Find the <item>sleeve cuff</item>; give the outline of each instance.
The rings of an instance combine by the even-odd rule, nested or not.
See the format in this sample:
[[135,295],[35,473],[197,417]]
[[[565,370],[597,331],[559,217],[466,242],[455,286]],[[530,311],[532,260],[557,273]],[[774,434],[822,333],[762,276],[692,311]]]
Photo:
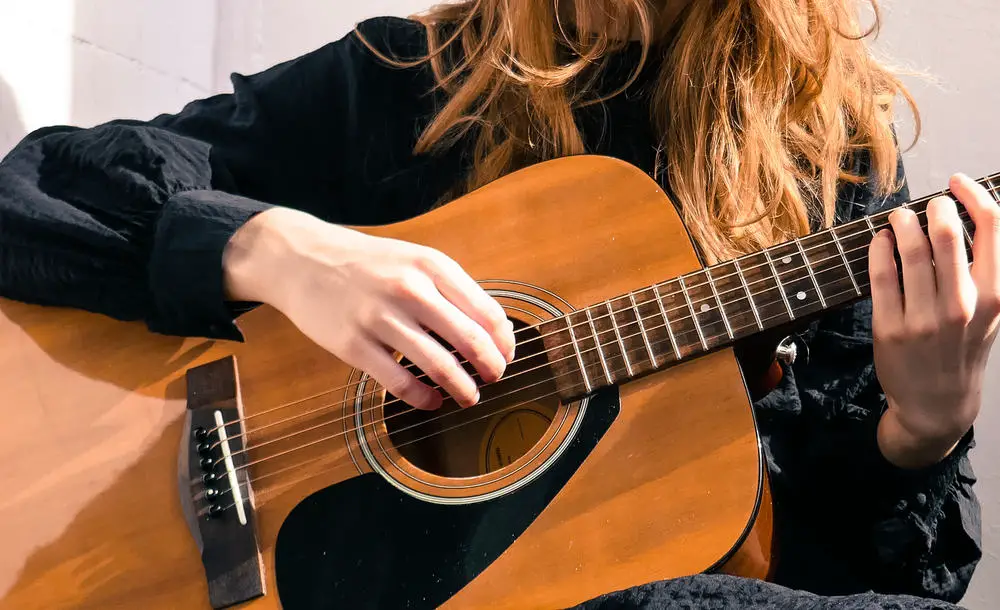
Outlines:
[[147,324],[151,331],[174,335],[193,336],[240,341],[244,338],[235,323],[235,318],[256,306],[249,303],[232,303],[225,300],[222,261],[223,252],[234,233],[255,215],[272,207],[268,204],[218,191],[199,190],[181,192],[171,197],[164,206],[156,230],[148,269],[151,295],[154,306]]
[[869,466],[870,488],[873,489],[875,505],[884,512],[900,516],[911,512],[924,513],[934,510],[933,506],[947,493],[948,489],[957,476],[963,458],[974,443],[974,432],[971,428],[947,457],[936,464],[924,468],[912,470],[898,467],[886,459],[878,445],[877,432],[880,417],[874,419],[874,423],[866,436],[862,463]]

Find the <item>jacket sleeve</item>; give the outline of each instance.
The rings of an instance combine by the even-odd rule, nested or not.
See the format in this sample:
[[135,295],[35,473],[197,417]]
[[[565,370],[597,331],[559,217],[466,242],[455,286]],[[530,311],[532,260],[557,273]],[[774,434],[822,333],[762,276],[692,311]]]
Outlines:
[[[315,51],[252,76],[233,75],[233,92],[192,102],[177,114],[161,115],[149,121],[115,121],[88,129],[66,126],[48,127],[28,135],[0,163],[0,296],[40,304],[76,307],[126,320],[144,320],[151,330],[162,333],[240,339],[233,318],[250,305],[224,302],[221,255],[232,234],[251,217],[275,204],[298,208],[333,220],[351,216],[350,207],[364,204],[352,194],[353,150],[364,137],[364,123],[353,119],[363,107],[376,105],[371,97],[387,93],[404,78],[377,64],[353,33]],[[366,27],[391,32],[399,23],[371,22]],[[373,93],[370,83],[384,83]]]
[[[975,479],[967,453],[974,443],[971,429],[952,454],[940,463],[921,470],[903,470],[886,461],[878,447],[876,432],[886,401],[874,367],[870,298],[824,317],[799,336],[805,350],[792,367],[787,367],[788,377],[782,388],[764,399],[765,427],[787,439],[783,445],[773,445],[769,457],[777,492],[784,500],[775,510],[788,514],[788,528],[778,536],[793,537],[788,556],[779,559],[782,584],[828,594],[843,594],[868,590],[915,595],[958,603],[964,594],[981,555],[980,508],[973,489]],[[909,201],[906,185],[889,199],[876,198],[868,184],[847,187],[848,218],[875,213]]]

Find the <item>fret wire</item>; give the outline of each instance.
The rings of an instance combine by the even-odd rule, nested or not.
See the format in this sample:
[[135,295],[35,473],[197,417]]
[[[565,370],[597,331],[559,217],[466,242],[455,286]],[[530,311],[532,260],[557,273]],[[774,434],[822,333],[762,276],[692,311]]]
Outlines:
[[570,333],[570,337],[581,372],[583,379],[586,391],[589,394],[592,390],[592,386],[589,379],[573,328],[575,324],[572,321],[568,315],[565,318],[567,322],[567,327]]
[[678,361],[682,359],[678,344],[670,325],[668,316],[661,297],[657,284],[654,284],[653,288],[655,297],[661,313],[672,346]]
[[598,355],[604,374],[609,385],[614,383],[611,377],[610,371],[607,365],[601,344],[600,339],[595,326],[593,318],[591,314],[590,308],[585,308],[585,313],[592,331]]
[[827,231],[832,235],[834,242],[843,261],[851,281],[858,296],[862,296],[862,292],[854,276],[854,273],[846,256],[846,254],[838,237],[835,228],[832,228]]
[[966,226],[964,221],[960,222],[965,239],[970,248],[973,246],[973,239]]
[[[658,299],[661,303],[661,310],[663,312],[662,301],[659,297],[658,285],[651,286]],[[638,309],[636,308],[637,313],[639,313],[637,316],[637,322],[640,322],[640,328],[643,328],[641,321],[641,313],[638,312]],[[864,250],[864,246],[856,248],[854,248],[849,252],[855,252],[859,251]],[[772,316],[766,319],[769,320],[776,320],[779,318],[776,316]],[[637,306],[638,304],[630,292],[630,298]],[[864,259],[864,254],[862,257],[857,259],[852,262],[858,262]],[[714,339],[725,335],[715,335],[709,338]],[[838,296],[842,294],[847,291],[842,291],[837,293],[833,296]],[[766,250],[757,253],[761,253],[767,255]],[[743,326],[738,328],[740,329],[747,328],[747,326]],[[687,309],[686,305],[679,308]],[[756,283],[763,280],[755,280],[755,284]],[[867,283],[863,284],[867,287],[868,285]],[[860,219],[857,221],[855,221],[860,223]],[[840,226],[848,226],[847,224]],[[824,283],[825,286],[828,283]],[[647,301],[643,303],[649,303]],[[823,260],[828,260],[827,258]],[[675,292],[671,294],[676,294]],[[564,315],[564,320],[566,319]],[[653,328],[658,328],[657,326]],[[634,336],[633,334],[629,336]]]
[[803,263],[809,276],[810,277],[819,297],[821,307],[825,309],[827,307],[825,299],[820,289],[819,283],[817,281],[813,270],[799,239],[795,239],[794,241],[799,251],[803,261]]
[[681,291],[687,303],[688,308],[692,315],[692,319],[703,349],[707,351],[709,349],[695,311],[683,277],[679,277],[678,279]]
[[720,315],[725,326],[730,339],[734,339],[734,334],[727,316],[726,315],[721,299],[718,292],[713,278],[712,277],[710,269],[705,269],[705,274],[707,278],[712,292],[719,307]]
[[628,358],[623,340],[615,316],[613,309],[609,301],[605,301],[617,340],[622,353],[622,357],[629,377],[633,376],[632,368]]
[[[641,330],[645,331],[646,329],[642,322],[642,316],[638,309],[638,303],[635,299],[633,294],[629,294],[631,300],[635,305],[634,307],[637,313],[636,321],[639,325]],[[855,221],[851,221],[850,223],[844,223],[843,225],[839,225],[838,228],[843,227],[850,227],[856,224],[861,224],[863,220],[869,224],[869,230],[875,227],[871,223],[869,217],[865,216]],[[661,311],[661,315],[666,313],[662,301],[662,294],[658,290],[658,285],[651,286],[651,287],[657,296],[657,302]],[[742,269],[739,265],[738,260],[733,260],[735,266],[738,267],[738,272],[742,275]],[[766,257],[770,257],[767,250],[762,250],[754,254],[762,254]],[[862,245],[861,247],[854,248],[849,252],[856,252],[866,249]],[[848,260],[848,265],[849,267],[851,262],[861,262],[864,258],[863,254],[862,257],[854,261]],[[775,272],[775,268],[772,263],[770,266],[773,275]],[[688,309],[686,302],[685,305],[679,307],[678,309]],[[960,216],[965,213],[965,219],[968,219],[967,212],[960,212]],[[668,325],[665,325],[671,335],[673,334]],[[854,237],[859,235],[858,233],[853,233],[849,236]],[[853,278],[857,278],[858,274],[851,273]],[[764,280],[755,280],[754,283],[758,283]],[[861,272],[861,277],[867,275],[863,272]],[[747,300],[753,304],[753,298]],[[914,204],[921,203],[919,200],[914,202]],[[745,278],[741,276],[741,280],[745,282]],[[655,358],[651,358],[651,362],[655,362]],[[740,258],[745,258],[753,255],[749,255]],[[672,345],[675,344],[675,341],[671,341]],[[809,248],[810,251],[815,248]],[[746,282],[746,286],[750,285]],[[776,274],[774,279],[777,279]],[[823,259],[824,261],[830,259]],[[918,213],[924,213],[923,211]],[[835,235],[835,239],[838,239]],[[847,252],[845,249],[845,255]]]
[[734,259],[733,262],[740,280],[747,295],[747,299],[759,329],[763,331],[764,327],[750,290],[739,263],[738,259]]
[[[843,227],[850,227],[856,224],[860,224],[864,220],[868,225],[870,231],[874,230],[874,226],[873,226],[869,217],[865,216],[860,219],[846,223],[838,226]],[[762,254],[769,259],[768,262],[772,272],[772,274],[779,283],[780,285],[780,280],[779,278],[772,260],[770,260],[770,256],[767,249],[762,250],[754,254]],[[661,312],[662,313],[666,313],[662,303],[662,298],[659,296],[663,293],[659,293],[658,286],[651,286],[658,297],[657,299]],[[637,322],[642,322],[641,321],[641,313],[639,313],[637,307],[639,303],[635,301],[634,296],[630,295],[632,302],[636,304],[637,318]],[[921,200],[917,200],[911,203],[911,205],[923,202]],[[864,247],[860,247],[858,248],[854,248],[852,252],[864,249]],[[731,261],[734,262],[737,267],[738,265],[738,260]],[[753,255],[747,255],[740,258],[745,258]],[[859,235],[855,233],[851,235],[853,237]],[[762,281],[763,280],[756,280],[755,283]],[[747,300],[752,303],[752,298]],[[681,306],[681,308],[687,308],[685,304],[685,306]],[[742,279],[745,283],[745,279],[741,277],[741,281]],[[785,296],[786,295],[782,295],[784,300]],[[858,261],[863,260],[859,258]],[[742,272],[741,268],[739,271]],[[642,324],[640,323],[641,328]],[[967,212],[966,215],[967,218]],[[787,309],[787,303],[786,306]]]
[[776,282],[777,287],[788,312],[790,319],[794,320],[795,316],[788,299],[776,268],[770,255],[769,249],[765,249],[763,252],[766,258]]
[[994,182],[996,176],[992,177],[989,177],[983,180],[986,184],[986,189],[991,195],[997,203],[1000,203],[1000,188]]
[[870,218],[870,216],[866,215],[865,214],[864,219],[867,224],[870,231],[873,237],[877,236],[877,232]]
[[629,292],[628,294],[632,307],[635,312],[637,321],[650,361],[655,369],[658,365],[653,350],[643,323],[643,317],[639,309],[633,292]]

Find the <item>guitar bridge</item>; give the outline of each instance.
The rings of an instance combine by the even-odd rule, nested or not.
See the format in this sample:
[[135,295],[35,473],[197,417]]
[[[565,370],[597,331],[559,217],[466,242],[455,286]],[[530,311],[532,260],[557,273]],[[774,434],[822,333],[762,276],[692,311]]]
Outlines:
[[178,479],[181,504],[191,533],[198,545],[206,575],[210,604],[217,609],[228,607],[265,595],[265,581],[254,519],[253,496],[246,466],[245,435],[235,359],[231,356],[192,369],[187,372],[187,410],[180,450]]

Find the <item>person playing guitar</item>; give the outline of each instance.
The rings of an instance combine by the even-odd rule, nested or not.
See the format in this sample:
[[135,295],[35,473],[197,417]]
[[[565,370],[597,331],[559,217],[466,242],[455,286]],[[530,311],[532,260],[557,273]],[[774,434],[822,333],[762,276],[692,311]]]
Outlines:
[[[263,303],[278,309],[308,337],[418,409],[435,410],[447,396],[475,409],[481,386],[441,342],[454,347],[484,382],[499,380],[515,356],[514,330],[500,305],[451,258],[431,248],[348,229],[415,217],[518,169],[559,157],[594,153],[623,160],[645,171],[671,196],[704,264],[721,262],[834,225],[898,207],[870,245],[871,299],[828,313],[791,334],[799,356],[782,361],[782,381],[754,403],[775,504],[779,562],[771,583],[718,575],[698,575],[649,585],[588,602],[587,607],[717,600],[748,605],[755,600],[802,602],[819,595],[856,595],[829,602],[832,608],[894,599],[900,608],[960,601],[981,555],[978,509],[968,455],[982,399],[984,371],[1000,318],[1000,212],[994,192],[960,173],[949,181],[950,196],[934,197],[923,216],[901,206],[909,197],[891,112],[893,99],[907,93],[897,77],[869,55],[854,0],[561,0],[464,0],[432,9],[417,19],[373,18],[333,43],[255,75],[233,77],[234,92],[192,102],[179,112],[144,121],[120,120],[90,128],[48,127],[28,135],[0,164],[0,296],[29,303],[74,307],[124,320],[142,320],[156,333],[240,341],[236,318]],[[975,224],[971,261],[968,257],[958,202]],[[424,382],[392,356],[398,351],[428,375]]]

